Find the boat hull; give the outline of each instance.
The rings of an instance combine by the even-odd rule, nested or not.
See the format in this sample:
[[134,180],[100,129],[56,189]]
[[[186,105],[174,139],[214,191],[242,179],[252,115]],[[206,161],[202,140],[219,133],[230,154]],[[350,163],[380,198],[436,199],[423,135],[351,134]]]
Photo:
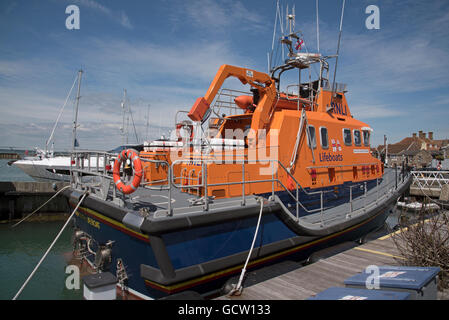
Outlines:
[[34,179],[41,180],[69,181],[70,181],[70,158],[68,158],[68,166],[64,165],[55,165],[45,164],[40,161],[27,160],[17,161],[12,164],[19,168]]
[[[163,232],[159,234],[146,234],[131,228],[120,221],[116,213],[112,213],[100,205],[96,206],[92,199],[85,206],[81,206],[75,216],[75,225],[102,245],[109,240],[115,240],[112,250],[112,262],[109,269],[112,273],[116,273],[116,259],[122,259],[130,276],[126,285],[140,297],[157,299],[186,290],[193,290],[205,296],[212,296],[217,293],[229,278],[239,274],[248,253],[257,223],[258,212],[243,219],[206,223],[199,226],[171,232]],[[344,230],[324,236],[299,236],[289,229],[278,216],[276,208],[263,213],[262,220],[252,257],[247,269],[249,270],[286,260],[304,261],[314,252],[345,241],[351,241],[359,239],[371,231],[383,226],[390,210],[380,206],[378,211],[369,218]],[[90,256],[90,261],[94,262],[94,257]],[[77,203],[71,202],[73,208]]]

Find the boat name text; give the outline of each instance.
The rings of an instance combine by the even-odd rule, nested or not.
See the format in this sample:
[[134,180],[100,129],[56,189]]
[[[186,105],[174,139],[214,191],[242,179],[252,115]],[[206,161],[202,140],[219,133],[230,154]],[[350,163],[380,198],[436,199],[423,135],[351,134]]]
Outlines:
[[320,162],[337,161],[343,161],[343,155],[339,154],[333,154],[324,152],[319,154],[319,158]]

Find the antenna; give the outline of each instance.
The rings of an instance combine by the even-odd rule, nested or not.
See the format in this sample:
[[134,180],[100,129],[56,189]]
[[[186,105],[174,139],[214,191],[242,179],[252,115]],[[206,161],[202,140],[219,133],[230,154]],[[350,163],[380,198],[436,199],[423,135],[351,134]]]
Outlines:
[[317,35],[317,51],[318,53],[320,52],[320,48],[319,31],[319,0],[316,0],[316,19]]
[[273,56],[275,39],[277,26],[277,20],[279,13],[279,0],[277,0],[276,5],[276,10],[275,21],[273,31],[272,45],[271,52],[268,57],[268,62],[269,66],[268,68],[268,72],[271,72],[272,64],[272,60]]
[[331,99],[334,99],[336,88],[335,78],[336,78],[337,67],[339,55],[340,44],[342,32],[342,28],[343,18],[344,14],[345,0],[343,0],[342,10],[340,22],[339,35],[337,47],[336,58],[334,74],[333,79],[333,84],[332,95]]

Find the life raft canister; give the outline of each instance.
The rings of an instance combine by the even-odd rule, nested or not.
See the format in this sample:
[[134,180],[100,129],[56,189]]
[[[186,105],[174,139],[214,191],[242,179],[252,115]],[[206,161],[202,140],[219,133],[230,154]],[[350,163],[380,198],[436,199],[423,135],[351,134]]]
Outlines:
[[[113,174],[113,179],[117,189],[125,194],[129,194],[135,191],[139,187],[142,177],[143,172],[142,168],[142,164],[140,159],[138,155],[138,152],[132,149],[126,149],[121,152],[117,158],[114,163]],[[120,169],[122,162],[128,160],[126,159],[130,159],[133,163],[134,171],[133,179],[130,185],[127,185],[122,182],[120,178]]]

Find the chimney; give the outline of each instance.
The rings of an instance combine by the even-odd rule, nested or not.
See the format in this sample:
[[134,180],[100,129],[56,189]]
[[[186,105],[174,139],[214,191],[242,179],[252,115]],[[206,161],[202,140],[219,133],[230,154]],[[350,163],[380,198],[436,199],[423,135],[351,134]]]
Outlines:
[[433,132],[428,132],[428,138],[431,140],[433,140]]
[[414,138],[418,137],[417,136],[417,133],[413,133],[412,136]]
[[426,134],[422,132],[424,131],[420,130],[419,133],[419,138],[424,139],[425,139]]

